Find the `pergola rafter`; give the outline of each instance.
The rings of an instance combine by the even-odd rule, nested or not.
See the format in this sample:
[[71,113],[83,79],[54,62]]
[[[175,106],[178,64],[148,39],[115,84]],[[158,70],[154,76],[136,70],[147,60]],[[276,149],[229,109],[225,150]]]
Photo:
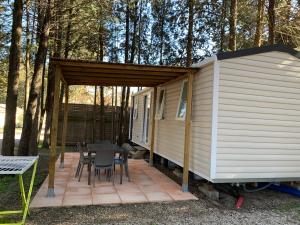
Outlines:
[[[69,94],[68,90],[70,85],[85,85],[118,86],[129,86],[154,87],[155,93],[156,94],[157,86],[174,81],[187,78],[189,83],[189,89],[187,99],[186,117],[187,121],[185,124],[185,141],[183,155],[184,159],[183,172],[183,177],[182,190],[187,192],[188,188],[189,156],[189,137],[191,110],[192,86],[193,75],[199,70],[198,68],[166,66],[138,65],[132,64],[110,63],[92,61],[60,59],[58,58],[51,58],[50,63],[55,66],[55,81],[54,98],[51,131],[51,149],[49,167],[48,197],[54,197],[54,184],[55,166],[56,154],[57,134],[58,122],[59,104],[60,82],[65,83],[65,104],[64,119],[62,137],[61,168],[63,167],[64,161],[64,152],[66,139],[68,108],[67,106],[68,102]],[[151,135],[150,164],[154,163],[153,162],[155,127],[154,117],[151,121],[152,125]],[[156,102],[154,102],[152,109],[152,115],[155,115]],[[156,98],[155,94],[154,101]]]

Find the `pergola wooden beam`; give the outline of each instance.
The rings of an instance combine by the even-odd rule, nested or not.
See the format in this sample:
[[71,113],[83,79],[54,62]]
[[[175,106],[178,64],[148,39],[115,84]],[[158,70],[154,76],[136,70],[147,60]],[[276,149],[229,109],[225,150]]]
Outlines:
[[61,72],[61,68],[58,64],[55,69],[55,75],[54,80],[55,78],[54,91],[54,98],[52,115],[51,132],[50,156],[49,165],[49,174],[48,187],[48,191],[47,196],[49,197],[53,197],[55,196],[54,189],[54,184],[55,168],[56,156],[57,136],[58,126],[59,106],[59,98],[60,88]]
[[98,79],[99,77],[109,79],[113,78],[122,79],[135,79],[152,80],[152,79],[164,81],[162,80],[168,80],[178,77],[176,76],[166,76],[160,75],[162,76],[153,75],[149,75],[131,74],[126,74],[102,73],[100,74],[96,72],[82,72],[84,73],[78,72],[72,72],[66,71],[68,72],[63,72],[63,75],[67,80],[69,76],[70,77],[77,79],[75,78],[79,78],[82,76],[88,77],[92,77]]
[[190,71],[191,72],[195,69],[193,68],[179,67],[163,66],[141,65],[132,64],[110,63],[101,62],[101,63],[94,61],[69,60],[60,59],[52,58],[51,61],[52,64],[58,64],[62,67],[76,67],[93,68],[104,69],[108,69],[117,70],[115,69],[123,70],[132,71],[130,70],[141,71],[147,71],[151,72],[152,71],[156,72],[185,73]]
[[66,141],[67,131],[68,114],[68,110],[69,92],[69,86],[67,85],[65,85],[65,95],[64,112],[63,122],[62,135],[61,149],[60,162],[60,168],[64,168],[64,157]]
[[[128,75],[126,74],[133,75],[143,75],[166,76],[174,77],[178,76],[176,73],[172,72],[154,71],[142,71],[132,70],[126,71],[128,70],[123,70],[122,73],[122,75]],[[76,72],[81,73],[99,73],[99,69],[97,68],[91,68],[75,67],[71,67],[67,66],[69,67],[63,67],[65,68],[61,71],[64,73],[72,73]],[[101,73],[112,74],[120,74],[120,69],[109,69],[101,68]]]
[[120,81],[106,81],[92,80],[84,82],[85,81],[77,81],[67,80],[68,84],[71,85],[85,85],[96,86],[94,85],[101,86],[121,86],[140,87],[152,87],[156,86],[161,83],[155,82],[140,82],[136,81],[132,82]]
[[192,103],[192,97],[193,79],[193,75],[194,74],[190,73],[188,75],[188,84],[187,103],[186,107],[185,124],[185,128],[184,147],[184,152],[183,171],[182,190],[184,192],[188,192],[189,174],[189,161],[190,141],[190,131],[191,123]]

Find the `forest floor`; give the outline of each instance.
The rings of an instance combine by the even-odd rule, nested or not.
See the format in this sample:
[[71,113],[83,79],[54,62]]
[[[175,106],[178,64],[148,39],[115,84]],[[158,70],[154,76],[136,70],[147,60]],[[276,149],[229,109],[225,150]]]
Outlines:
[[[192,184],[190,191],[200,199],[199,200],[187,201],[181,201],[169,203],[151,203],[139,204],[117,205],[75,207],[41,208],[31,210],[31,215],[27,220],[27,225],[72,225],[79,225],[87,224],[91,225],[102,224],[121,224],[125,225],[135,224],[139,225],[146,224],[152,225],[165,224],[220,224],[224,225],[231,224],[300,224],[300,199],[289,195],[268,190],[254,193],[245,193],[245,202],[241,209],[238,210],[234,208],[235,199],[227,195],[221,195],[221,199],[217,202],[210,200],[199,192],[196,184]],[[9,209],[16,208],[20,203],[18,181],[16,177],[4,177],[0,179],[0,209]],[[40,152],[40,156],[38,172],[34,187],[33,196],[47,176],[48,162],[48,150],[42,149]],[[25,175],[25,183],[28,183],[30,177]],[[0,218],[0,222],[7,222]],[[172,178],[177,179],[166,173]]]

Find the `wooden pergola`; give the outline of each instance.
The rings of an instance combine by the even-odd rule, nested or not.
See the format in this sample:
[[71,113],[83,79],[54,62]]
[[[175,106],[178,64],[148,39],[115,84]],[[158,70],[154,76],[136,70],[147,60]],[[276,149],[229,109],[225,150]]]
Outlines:
[[[193,76],[198,70],[197,68],[160,66],[142,65],[130,64],[110,63],[82,60],[69,60],[57,58],[53,58],[49,61],[55,68],[55,81],[54,96],[53,111],[51,129],[51,140],[49,170],[48,197],[54,197],[54,182],[57,140],[57,136],[59,109],[59,103],[60,83],[62,82],[65,87],[64,117],[63,122],[61,150],[61,162],[60,166],[64,167],[64,155],[66,140],[68,116],[69,85],[114,86],[129,86],[154,87],[154,102],[152,110],[154,116],[156,109],[157,87],[160,85],[182,79],[188,79],[188,90],[186,114],[185,127],[185,136],[183,158],[184,156],[182,190],[188,192],[189,159],[190,125],[192,101],[192,88]],[[153,165],[154,140],[155,134],[155,120],[153,115],[150,122],[152,123],[151,132],[150,164]]]

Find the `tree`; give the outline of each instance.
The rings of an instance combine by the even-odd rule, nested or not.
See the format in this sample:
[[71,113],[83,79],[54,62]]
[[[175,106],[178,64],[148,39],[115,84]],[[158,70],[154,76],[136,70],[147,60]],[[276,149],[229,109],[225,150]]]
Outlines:
[[258,0],[257,13],[256,30],[254,41],[254,45],[260,47],[262,43],[262,39],[261,37],[263,29],[263,25],[264,11],[265,0]]
[[[52,113],[54,97],[54,83],[55,69],[53,65],[49,66],[48,74],[47,91],[45,105],[43,110],[42,111],[41,119],[44,119],[44,114],[46,114],[45,124],[44,135],[43,143],[43,147],[48,148],[50,143],[50,132],[52,117]],[[55,40],[53,48],[54,48],[53,57],[60,58],[62,53],[62,16],[63,16],[61,11],[62,3],[64,3],[60,0],[56,0],[55,5],[59,8],[56,12],[55,18],[55,22],[56,28],[52,34]],[[67,54],[65,51],[65,55],[68,55],[69,51],[69,44],[68,44],[65,50],[67,50]],[[61,104],[63,94],[61,92],[60,94],[60,106]],[[64,88],[61,88],[62,92]]]
[[130,14],[130,11],[129,0],[127,0],[126,9],[126,23],[125,30],[126,28],[125,39],[125,55],[124,62],[127,63],[128,63],[129,55],[129,33],[130,19],[129,21],[130,17],[129,18]]
[[275,0],[269,0],[268,11],[268,26],[269,30],[268,43],[269,45],[273,45],[275,42]]
[[21,40],[22,32],[22,24],[23,4],[22,0],[14,0],[13,17],[13,21],[11,35],[11,43],[9,59],[9,70],[8,74],[7,95],[6,100],[5,121],[3,137],[2,148],[2,155],[14,155],[15,135],[15,131],[16,123],[15,125],[16,117],[16,112],[18,92],[20,65],[22,44]]
[[130,63],[134,63],[135,54],[136,44],[137,30],[138,14],[137,16],[138,6],[138,2],[139,1],[135,0],[134,3],[133,15],[131,15],[133,22],[133,30],[132,37],[131,50],[130,59]]
[[236,33],[237,15],[237,0],[231,0],[230,11],[230,15],[229,22],[230,26],[229,41],[229,48],[231,51],[235,51],[236,49]]
[[[35,155],[37,152],[37,134],[38,130],[36,126],[39,112],[38,106],[40,98],[44,62],[47,54],[48,47],[48,43],[50,28],[51,4],[51,0],[47,0],[47,6],[45,16],[43,22],[42,30],[40,34],[38,51],[37,51],[35,59],[34,70],[32,77],[30,92],[23,127],[18,151],[18,155]],[[31,144],[34,143],[34,145]]]
[[225,43],[225,29],[226,25],[227,9],[228,7],[227,0],[223,0],[222,3],[221,12],[220,29],[220,50],[221,52],[224,51]]
[[194,13],[194,0],[188,0],[189,16],[188,30],[187,41],[187,55],[186,66],[189,67],[192,63],[192,54],[193,36],[193,25],[194,17],[193,19]]
[[100,86],[100,139],[103,140],[105,139],[105,120],[104,113],[105,115],[104,106],[104,87],[102,86]]
[[24,84],[25,84],[24,90],[25,88],[24,95],[24,108],[23,106],[24,113],[24,117],[25,115],[25,111],[27,104],[28,100],[29,86],[30,68],[30,62],[31,46],[31,42],[30,37],[31,39],[30,30],[30,14],[29,10],[30,0],[26,0],[25,8],[26,8],[26,44],[25,63],[25,80]]

